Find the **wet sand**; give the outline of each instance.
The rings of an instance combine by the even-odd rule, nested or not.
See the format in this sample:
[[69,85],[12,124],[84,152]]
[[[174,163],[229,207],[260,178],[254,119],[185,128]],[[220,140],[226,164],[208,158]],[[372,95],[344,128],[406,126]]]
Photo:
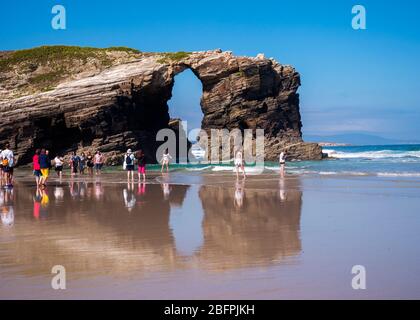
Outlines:
[[[146,184],[127,183],[124,173],[106,173],[99,177],[52,179],[45,192],[37,192],[32,178],[19,171],[13,190],[2,190],[0,195],[3,224],[0,228],[0,298],[65,299],[249,299],[324,298],[353,299],[420,298],[420,211],[420,180],[346,176],[289,176],[281,180],[277,174],[251,176],[238,182],[230,173],[210,174],[175,172],[166,177],[152,172]],[[351,285],[352,277],[351,270],[354,265],[364,265],[367,272],[367,290],[354,290]],[[51,267],[62,264],[66,269],[67,290],[51,289]]]

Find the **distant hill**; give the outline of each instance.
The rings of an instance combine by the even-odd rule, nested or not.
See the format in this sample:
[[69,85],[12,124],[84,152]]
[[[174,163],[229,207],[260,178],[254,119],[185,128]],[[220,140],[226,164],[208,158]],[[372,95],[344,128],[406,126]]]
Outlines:
[[395,139],[390,139],[374,135],[359,133],[351,133],[347,134],[327,135],[324,136],[320,135],[304,135],[304,140],[308,142],[322,142],[339,143],[355,145],[382,145],[405,144],[420,143],[420,140],[411,140],[411,141]]

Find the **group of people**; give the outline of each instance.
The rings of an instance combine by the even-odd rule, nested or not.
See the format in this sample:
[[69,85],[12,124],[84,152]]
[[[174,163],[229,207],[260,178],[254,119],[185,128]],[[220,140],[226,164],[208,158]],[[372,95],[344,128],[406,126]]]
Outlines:
[[[48,179],[50,170],[54,167],[57,176],[61,179],[65,162],[64,158],[58,155],[51,160],[48,149],[36,149],[32,159],[33,169],[37,187],[45,186]],[[100,175],[106,158],[97,150],[94,155],[90,152],[78,154],[74,151],[68,158],[68,164],[71,170],[71,175],[81,174],[82,175],[86,173]],[[123,167],[127,172],[127,180],[134,180],[134,172],[137,164],[137,169],[138,181],[146,182],[146,156],[142,150],[135,152],[128,148],[123,160]],[[13,182],[13,169],[15,161],[14,153],[10,149],[10,145],[6,144],[3,150],[0,150],[0,184],[6,186],[12,186]],[[238,150],[235,154],[234,163],[237,179],[241,171],[244,178],[246,178],[245,167],[245,163],[242,151]],[[169,164],[172,158],[167,149],[163,153],[161,160],[161,172],[169,172]],[[282,151],[279,156],[280,172],[281,177],[284,177],[285,173],[286,152]]]
[[[86,168],[89,175],[93,175],[94,171],[96,175],[100,175],[105,161],[104,157],[100,151],[96,151],[96,152],[93,156],[91,152],[84,153],[83,151],[79,156],[76,152],[73,152],[69,159],[69,165],[71,169],[71,175],[79,174],[78,173],[82,175],[86,173]],[[63,159],[58,159],[61,160]]]
[[137,163],[137,167],[138,181],[141,182],[143,177],[143,182],[146,182],[146,157],[143,151],[141,150],[140,150],[135,153],[133,153],[131,149],[128,149],[125,155],[124,156],[123,167],[127,172],[127,179],[130,180],[134,180],[134,176],[135,166]]
[[[243,177],[244,178],[246,178],[245,167],[245,162],[242,151],[240,150],[239,150],[235,152],[234,163],[236,174],[237,180],[239,177],[239,172],[242,171]],[[286,155],[286,151],[282,151],[279,156],[280,174],[281,177],[283,178],[285,174]]]
[[[64,158],[58,154],[52,161],[49,155],[49,150],[42,148],[44,149],[36,149],[32,159],[33,171],[37,187],[45,187],[49,176],[50,171],[53,167],[58,177],[61,178],[65,162]],[[80,156],[75,152],[72,153],[69,158],[69,166],[71,170],[71,175],[73,176],[78,173],[85,174],[86,166],[89,174],[93,175],[94,171],[93,172],[94,167],[97,175],[101,173],[102,168],[104,161],[103,155],[98,151],[97,151],[94,156],[89,151],[86,155],[83,151]]]
[[[135,166],[137,163],[138,181],[141,182],[143,177],[143,182],[147,181],[146,180],[146,156],[142,150],[140,150],[135,153],[133,153],[131,149],[128,149],[124,157],[123,165],[123,169],[127,171],[127,180],[134,180],[134,176]],[[169,172],[169,164],[172,157],[169,153],[168,149],[165,150],[160,161],[161,163],[161,172],[163,173],[164,171]]]

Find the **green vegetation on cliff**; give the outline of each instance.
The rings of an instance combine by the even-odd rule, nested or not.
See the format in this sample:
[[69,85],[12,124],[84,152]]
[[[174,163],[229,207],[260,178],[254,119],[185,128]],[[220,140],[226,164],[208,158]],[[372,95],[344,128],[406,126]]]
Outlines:
[[132,61],[144,57],[151,55],[156,55],[159,63],[166,64],[180,62],[190,56],[191,52],[180,51],[176,52],[154,53],[143,53],[138,50],[126,47],[116,47],[102,48],[71,46],[58,45],[56,46],[43,46],[27,49],[12,51],[0,51],[0,88],[8,90],[8,96],[3,99],[14,98],[26,95],[51,90],[61,83],[81,77],[86,77],[95,75],[107,68]]
[[22,63],[42,64],[59,60],[81,60],[86,62],[88,58],[98,58],[106,62],[107,58],[106,53],[114,51],[123,52],[130,54],[137,54],[141,52],[133,48],[121,47],[97,48],[89,47],[67,46],[43,46],[30,49],[19,50],[12,52],[4,58],[0,60],[0,72],[6,71],[15,65]]
[[178,62],[184,59],[189,57],[191,53],[190,52],[178,51],[180,52],[168,53],[163,53],[161,58],[157,61],[160,63],[163,63]]
[[18,96],[37,92],[50,90],[63,81],[75,77],[81,73],[93,75],[109,67],[130,61],[138,58],[143,54],[138,50],[125,47],[96,48],[90,47],[67,46],[60,45],[58,46],[42,46],[30,49],[5,52],[0,52],[0,76],[1,84],[7,87],[14,87],[18,89],[13,96]]

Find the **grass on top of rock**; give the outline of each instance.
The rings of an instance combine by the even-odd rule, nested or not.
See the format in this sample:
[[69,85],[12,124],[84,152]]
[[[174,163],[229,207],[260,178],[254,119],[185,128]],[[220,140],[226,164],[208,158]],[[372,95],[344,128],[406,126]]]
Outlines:
[[87,72],[91,75],[95,74],[109,67],[139,58],[142,53],[138,50],[125,47],[96,48],[90,47],[67,46],[60,45],[58,46],[44,46],[28,49],[0,53],[0,78],[7,82],[5,84],[19,89],[19,94],[22,95],[50,90],[64,80],[74,78],[78,73]]
[[0,60],[0,72],[6,71],[15,65],[21,63],[42,64],[56,60],[66,60],[70,59],[86,61],[89,57],[96,58],[101,58],[106,60],[106,52],[110,52],[114,51],[125,52],[129,54],[137,54],[141,53],[140,51],[135,49],[124,47],[95,48],[91,47],[67,46],[59,45],[61,46],[42,46],[30,49],[17,50],[11,53],[4,58]]
[[160,63],[163,63],[178,62],[190,56],[191,52],[179,51],[180,52],[167,53],[163,53],[161,58],[157,61]]

